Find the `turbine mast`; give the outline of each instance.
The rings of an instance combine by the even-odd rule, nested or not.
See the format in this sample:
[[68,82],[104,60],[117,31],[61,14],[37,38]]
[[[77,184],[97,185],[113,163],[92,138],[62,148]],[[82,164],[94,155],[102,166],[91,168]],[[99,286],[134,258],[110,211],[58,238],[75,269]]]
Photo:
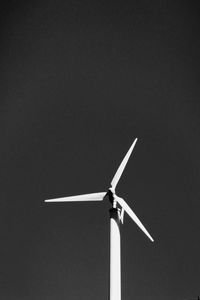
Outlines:
[[121,211],[120,209],[116,207],[112,207],[109,211],[110,215],[110,296],[109,300],[121,300],[121,248],[120,229],[120,217]]

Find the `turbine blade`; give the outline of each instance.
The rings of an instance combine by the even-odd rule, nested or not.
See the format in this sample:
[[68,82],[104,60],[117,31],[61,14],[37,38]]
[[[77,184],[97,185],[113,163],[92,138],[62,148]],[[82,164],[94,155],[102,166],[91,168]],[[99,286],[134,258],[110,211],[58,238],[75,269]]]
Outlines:
[[144,226],[136,215],[128,205],[122,198],[116,197],[115,199],[126,212],[130,217],[138,226],[147,236],[153,243],[154,241],[153,239]]
[[128,161],[130,156],[137,141],[137,137],[132,144],[130,148],[122,161],[120,165],[111,182],[111,186],[114,190],[115,189],[120,178],[123,172]]
[[84,201],[102,201],[104,197],[106,194],[106,192],[101,192],[103,193],[96,193],[86,194],[74,196],[65,197],[50,199],[45,200],[45,202],[67,202]]

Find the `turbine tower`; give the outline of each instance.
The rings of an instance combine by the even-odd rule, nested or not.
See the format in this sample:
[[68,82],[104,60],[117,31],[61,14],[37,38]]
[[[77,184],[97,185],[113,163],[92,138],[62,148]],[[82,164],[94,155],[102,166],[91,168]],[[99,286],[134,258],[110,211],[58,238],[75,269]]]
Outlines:
[[115,191],[118,183],[137,141],[137,138],[136,138],[122,161],[111,182],[111,185],[107,192],[93,193],[74,196],[58,198],[45,200],[45,202],[63,202],[86,201],[102,201],[107,196],[113,207],[109,210],[110,214],[110,295],[109,300],[121,300],[121,256],[120,233],[120,227],[123,223],[124,213],[125,211],[129,216],[147,236],[153,243],[153,239],[136,215],[128,205],[122,198],[117,195]]

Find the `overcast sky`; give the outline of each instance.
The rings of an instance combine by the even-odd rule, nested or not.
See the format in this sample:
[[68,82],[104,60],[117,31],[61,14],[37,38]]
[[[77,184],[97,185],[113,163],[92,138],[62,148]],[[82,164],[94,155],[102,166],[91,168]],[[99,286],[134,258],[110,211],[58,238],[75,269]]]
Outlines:
[[138,137],[137,144],[118,187],[118,194],[124,198],[142,221],[155,240],[153,245],[126,215],[122,231],[122,299],[179,300],[196,297],[200,292],[200,157],[200,84],[200,38],[199,9],[197,3],[192,1],[106,1],[52,0],[16,1],[6,1],[1,8],[1,68],[2,76],[0,94],[0,214],[1,253],[0,258],[0,299],[5,300],[75,300],[80,299],[95,300],[108,299],[109,259],[109,202],[95,203],[44,204],[43,199],[92,192],[105,191],[110,185],[110,181],[134,138]]

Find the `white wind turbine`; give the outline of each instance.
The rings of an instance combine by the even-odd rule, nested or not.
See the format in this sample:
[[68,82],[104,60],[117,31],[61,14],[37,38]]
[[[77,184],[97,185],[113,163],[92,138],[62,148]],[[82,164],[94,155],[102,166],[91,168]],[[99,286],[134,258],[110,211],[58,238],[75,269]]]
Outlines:
[[107,195],[113,207],[109,210],[110,214],[110,296],[109,300],[121,300],[121,273],[120,234],[120,224],[123,224],[124,210],[129,216],[147,236],[153,243],[153,239],[141,222],[136,215],[124,200],[116,195],[115,189],[127,163],[130,156],[137,141],[137,138],[136,138],[125,156],[113,178],[111,182],[111,186],[107,192],[93,193],[74,196],[58,198],[45,200],[45,202],[63,202],[86,201],[102,201]]

